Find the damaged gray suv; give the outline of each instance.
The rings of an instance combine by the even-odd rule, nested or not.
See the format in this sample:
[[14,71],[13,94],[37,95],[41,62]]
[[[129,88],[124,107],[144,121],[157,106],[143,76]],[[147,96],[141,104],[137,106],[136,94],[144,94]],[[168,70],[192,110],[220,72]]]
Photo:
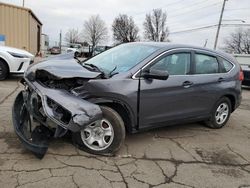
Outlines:
[[95,154],[112,154],[120,148],[125,138],[125,133],[133,133],[151,128],[197,121],[202,121],[210,128],[221,128],[226,124],[232,112],[240,105],[241,97],[241,82],[243,78],[243,74],[238,64],[234,58],[227,54],[197,47],[162,43],[130,43],[117,46],[84,62],[74,58],[71,53],[31,65],[26,72],[22,81],[25,87],[16,97],[13,108],[13,122],[16,133],[26,148],[32,151],[37,157],[42,158],[47,151],[49,142],[53,138],[63,137],[67,132],[71,133],[74,144],[82,150]]

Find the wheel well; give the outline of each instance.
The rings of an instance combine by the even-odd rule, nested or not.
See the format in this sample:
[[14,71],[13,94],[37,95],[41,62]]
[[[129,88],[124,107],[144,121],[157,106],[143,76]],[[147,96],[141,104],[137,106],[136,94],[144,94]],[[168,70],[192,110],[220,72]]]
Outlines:
[[230,100],[232,109],[232,113],[235,109],[235,101],[236,103],[235,98],[233,95],[225,95],[225,97],[226,97]]
[[128,132],[132,132],[132,122],[131,117],[127,108],[123,105],[119,103],[111,102],[113,103],[98,103],[98,105],[101,105],[109,107],[116,111],[121,117],[124,123],[126,131]]
[[0,62],[2,62],[6,65],[8,69],[8,74],[10,70],[9,67],[8,63],[2,58],[0,56]]

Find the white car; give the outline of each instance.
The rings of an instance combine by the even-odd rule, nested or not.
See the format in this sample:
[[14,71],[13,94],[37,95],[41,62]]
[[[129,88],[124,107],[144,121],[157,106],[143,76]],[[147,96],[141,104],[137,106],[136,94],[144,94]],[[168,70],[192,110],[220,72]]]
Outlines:
[[34,56],[30,53],[24,50],[19,49],[5,46],[0,46],[0,80],[4,80],[10,73],[24,73],[29,65],[33,62],[34,58]]
[[75,56],[77,57],[81,56],[83,48],[82,47],[80,44],[75,44],[71,45],[69,48],[68,47],[66,51],[67,53],[74,52]]

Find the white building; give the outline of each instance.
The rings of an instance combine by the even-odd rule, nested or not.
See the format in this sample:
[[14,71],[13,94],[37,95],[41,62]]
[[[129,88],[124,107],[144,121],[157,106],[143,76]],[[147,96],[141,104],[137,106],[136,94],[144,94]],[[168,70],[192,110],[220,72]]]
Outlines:
[[45,34],[42,33],[41,36],[41,50],[42,56],[45,56],[47,54],[49,46],[49,36]]

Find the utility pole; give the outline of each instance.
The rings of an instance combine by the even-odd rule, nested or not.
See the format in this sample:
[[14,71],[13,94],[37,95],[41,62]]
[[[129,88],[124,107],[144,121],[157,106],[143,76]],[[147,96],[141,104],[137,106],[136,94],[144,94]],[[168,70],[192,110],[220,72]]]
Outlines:
[[203,47],[205,48],[207,44],[208,40],[209,39],[206,39]]
[[25,0],[23,0],[23,8],[25,5]]
[[59,44],[60,52],[61,54],[61,50],[62,40],[62,30],[60,30],[59,40]]
[[225,4],[227,0],[223,0],[223,4],[220,15],[218,26],[216,34],[214,46],[214,50],[216,50],[218,40],[221,24],[223,15],[225,6]]

